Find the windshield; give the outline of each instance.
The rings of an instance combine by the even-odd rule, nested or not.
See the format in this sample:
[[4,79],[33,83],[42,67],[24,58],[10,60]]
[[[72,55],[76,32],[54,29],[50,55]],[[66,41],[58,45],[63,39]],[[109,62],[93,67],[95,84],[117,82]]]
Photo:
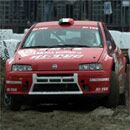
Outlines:
[[78,47],[102,47],[101,39],[100,34],[98,29],[76,28],[70,28],[68,29],[42,29],[32,30],[32,31],[26,40],[23,46],[23,48],[33,48],[37,47],[39,48],[46,47]]

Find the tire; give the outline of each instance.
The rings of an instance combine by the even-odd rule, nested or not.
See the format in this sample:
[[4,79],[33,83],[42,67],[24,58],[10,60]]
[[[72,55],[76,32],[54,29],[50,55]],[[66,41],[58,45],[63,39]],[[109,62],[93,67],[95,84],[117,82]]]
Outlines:
[[16,111],[20,109],[21,108],[21,104],[19,100],[18,100],[16,96],[9,95],[5,94],[4,97],[4,104],[6,108],[6,109]]
[[119,85],[118,78],[115,72],[112,72],[111,80],[110,93],[108,97],[107,98],[107,105],[106,103],[107,107],[112,108],[114,108],[118,106],[119,104],[120,95],[119,92]]
[[1,108],[3,108],[4,102],[4,81],[0,81],[2,82],[0,88],[0,98]]
[[3,92],[4,94],[3,86],[0,86],[0,102],[2,106],[3,104],[3,99],[4,95]]
[[124,93],[120,95],[120,100],[119,104],[122,105],[128,106],[128,101],[129,103],[128,98],[128,94],[129,96],[128,91],[129,93],[128,88],[128,81],[127,83],[128,79],[127,81],[127,75],[125,75],[124,78],[124,85],[125,89],[124,87]]

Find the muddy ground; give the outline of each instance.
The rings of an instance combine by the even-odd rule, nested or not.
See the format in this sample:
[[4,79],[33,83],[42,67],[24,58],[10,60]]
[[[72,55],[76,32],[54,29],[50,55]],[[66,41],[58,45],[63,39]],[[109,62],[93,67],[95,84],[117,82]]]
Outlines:
[[127,108],[123,106],[118,106],[117,108],[113,109],[106,108],[102,106],[89,106],[78,104],[72,104],[70,105],[65,105],[61,106],[57,105],[42,105],[35,107],[26,106],[22,106],[21,110],[19,111],[13,112],[15,111],[6,110],[5,108],[1,107],[1,120],[0,124],[1,130],[130,130],[130,109]]

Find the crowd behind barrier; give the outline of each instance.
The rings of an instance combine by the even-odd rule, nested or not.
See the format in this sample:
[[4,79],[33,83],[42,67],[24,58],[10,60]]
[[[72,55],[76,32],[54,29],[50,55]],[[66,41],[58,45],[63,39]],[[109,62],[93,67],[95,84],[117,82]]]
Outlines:
[[[1,58],[6,60],[7,59],[13,57],[15,50],[16,47],[18,42],[20,42],[27,31],[29,29],[25,29],[24,34],[19,34],[13,33],[12,29],[0,29],[0,56]],[[129,49],[128,54],[129,52],[129,59],[130,57],[130,32],[122,32],[118,31],[110,30],[111,35],[112,35],[115,42],[118,47],[122,49],[127,49],[127,48]]]

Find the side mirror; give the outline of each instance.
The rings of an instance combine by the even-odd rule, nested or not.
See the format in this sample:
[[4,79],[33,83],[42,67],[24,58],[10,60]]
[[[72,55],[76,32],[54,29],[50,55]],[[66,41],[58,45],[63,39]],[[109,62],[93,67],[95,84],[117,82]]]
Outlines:
[[112,50],[112,45],[111,41],[107,41],[108,50]]
[[108,49],[107,50],[109,55],[111,55],[114,51],[114,49],[112,45],[111,41],[107,41],[107,45]]

